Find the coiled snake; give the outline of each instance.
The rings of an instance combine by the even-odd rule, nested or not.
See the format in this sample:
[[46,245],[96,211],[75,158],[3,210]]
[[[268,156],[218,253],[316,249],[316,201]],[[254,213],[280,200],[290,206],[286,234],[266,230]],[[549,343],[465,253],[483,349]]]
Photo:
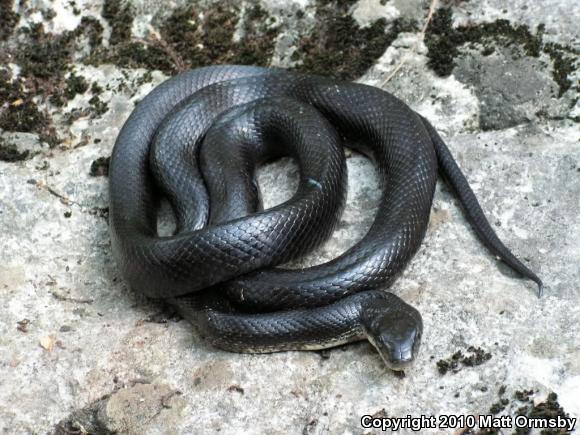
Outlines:
[[[475,231],[490,251],[519,273],[537,282],[541,294],[542,284],[539,278],[511,254],[494,233],[468,184],[443,141],[428,122],[391,94],[373,87],[275,69],[240,66],[212,66],[185,72],[164,82],[139,103],[123,127],[114,146],[110,168],[110,226],[113,251],[123,277],[132,288],[152,298],[165,298],[178,307],[214,345],[234,352],[269,352],[294,349],[318,349],[365,338],[372,342],[388,366],[401,371],[416,355],[423,331],[420,313],[392,293],[383,292],[416,252],[426,232],[438,171],[442,174],[458,196]],[[298,271],[274,267],[309,252],[331,234],[344,206],[346,177],[343,143],[373,159],[378,168],[382,194],[375,221],[362,240],[342,255],[327,263]],[[263,211],[254,175],[257,165],[280,156],[293,156],[300,166],[300,186],[288,202]],[[168,198],[177,222],[174,236],[158,237],[157,217],[160,196]]]

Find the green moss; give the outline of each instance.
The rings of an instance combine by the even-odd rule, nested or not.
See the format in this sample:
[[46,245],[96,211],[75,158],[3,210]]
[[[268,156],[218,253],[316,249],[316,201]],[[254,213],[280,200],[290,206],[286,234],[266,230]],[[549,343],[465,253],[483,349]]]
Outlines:
[[131,36],[131,29],[134,18],[134,12],[131,4],[122,0],[105,0],[103,4],[102,15],[108,22],[111,28],[111,33],[109,42],[112,46],[130,40]]
[[84,16],[81,20],[80,24],[74,31],[76,36],[80,36],[85,35],[88,39],[90,48],[94,50],[102,44],[102,35],[104,30],[102,25],[96,18]]
[[[536,404],[532,397],[537,391],[531,390],[516,391],[514,394],[514,399],[510,400],[506,398],[501,399],[490,407],[489,412],[493,414],[497,414],[507,409],[506,415],[510,415],[525,416],[530,419],[548,419],[569,418],[569,416],[557,401],[558,397],[556,393],[552,392],[548,395],[545,401]],[[557,435],[569,433],[561,428],[547,428],[540,431],[541,435]],[[518,435],[522,435],[531,433],[531,429],[527,427],[516,428],[514,433]],[[476,433],[481,433],[481,430]],[[521,406],[523,402],[525,405]]]
[[451,74],[454,64],[454,59],[459,53],[458,48],[464,44],[471,43],[481,44],[485,56],[493,53],[495,44],[506,46],[516,45],[522,47],[525,54],[537,58],[541,52],[543,27],[540,27],[535,35],[530,32],[528,27],[524,25],[513,26],[509,21],[501,19],[493,22],[470,26],[461,26],[455,29],[452,26],[452,10],[448,8],[443,8],[436,11],[427,30],[425,40],[428,50],[429,65],[438,75],[445,76]]
[[[142,41],[131,38],[130,32],[121,29],[121,24],[115,24],[120,16],[125,17],[121,21],[126,24],[132,22],[130,8],[120,0],[108,0],[103,8],[103,16],[110,22],[113,31],[119,26],[118,37],[111,38],[112,48],[102,49],[88,61],[94,64],[111,62],[123,67],[157,69],[171,75],[181,70],[214,64],[234,63],[266,66],[270,63],[280,29],[273,17],[258,4],[251,5],[244,11],[233,1],[220,2],[208,8],[190,4],[176,8],[169,16],[156,22],[161,40]],[[334,76],[345,79],[353,79],[359,77],[375,63],[400,32],[416,30],[416,22],[397,20],[389,25],[384,19],[377,20],[369,26],[360,27],[350,14],[350,8],[355,4],[356,0],[316,0],[316,17],[319,23],[314,29],[300,38],[294,58],[299,64],[296,69],[311,73],[328,74],[330,70]],[[235,40],[234,36],[239,29],[240,40]],[[304,13],[300,11],[296,16],[303,17]]]
[[103,88],[96,82],[93,82],[92,86],[91,84],[91,93],[94,95],[99,95],[103,92]]
[[56,92],[49,97],[49,101],[54,105],[59,107],[64,105],[66,101],[74,98],[77,94],[81,94],[87,91],[89,87],[88,83],[82,76],[77,76],[73,72],[66,80],[64,89],[60,92]]
[[149,83],[153,81],[153,76],[151,71],[147,71],[139,78],[135,81],[135,84],[140,87],[142,85],[146,83]]
[[234,47],[233,38],[238,19],[239,10],[232,6],[219,5],[207,11],[201,27],[196,28],[193,37],[189,41],[185,41],[185,45],[189,42],[198,42],[195,46],[190,47],[190,50],[185,50],[184,41],[178,42],[177,39],[182,32],[175,33],[167,26],[171,21],[168,22],[163,30],[163,34],[173,43],[186,62],[195,67],[205,65],[209,63],[222,63],[231,56],[231,52]]
[[553,62],[553,79],[559,85],[558,97],[560,97],[572,87],[572,82],[569,77],[576,69],[576,64],[579,54],[577,51],[570,55],[565,54],[565,48],[558,44],[550,43],[545,45],[545,50],[550,56]]
[[519,390],[514,393],[514,398],[519,401],[522,402],[528,402],[530,401],[530,397],[534,395],[534,391],[530,389],[531,390],[523,390],[519,391]]
[[[95,18],[83,17],[78,28],[57,35],[46,32],[42,23],[33,24],[19,29],[18,45],[5,45],[3,53],[21,68],[18,79],[13,80],[8,69],[0,69],[0,103],[3,107],[0,116],[0,128],[9,131],[38,133],[40,140],[53,147],[60,142],[51,118],[47,112],[40,110],[36,102],[49,100],[53,104],[61,106],[78,93],[85,93],[89,86],[84,79],[73,74],[68,75],[74,61],[73,56],[78,50],[81,43],[88,40],[89,50],[92,51],[102,44],[103,27]],[[0,37],[9,30],[6,26],[7,11],[11,11],[12,1],[0,0]],[[101,113],[106,105],[101,102],[95,102],[94,112]],[[46,20],[55,15],[51,8],[45,10]]]
[[460,53],[459,48],[466,44],[482,46],[482,54],[486,56],[494,52],[496,46],[507,47],[513,47],[520,50],[525,56],[538,57],[543,52],[548,54],[553,62],[553,78],[559,87],[558,96],[562,96],[572,85],[569,77],[576,67],[573,56],[565,55],[566,48],[558,44],[547,43],[543,42],[544,25],[540,24],[533,34],[527,25],[515,25],[506,20],[501,19],[491,22],[468,26],[452,27],[452,10],[448,8],[441,8],[434,14],[425,36],[425,42],[428,49],[428,64],[439,76],[447,76],[451,74],[455,65],[455,59]]
[[6,69],[0,69],[0,107],[4,105],[12,102],[18,99],[20,94],[20,86],[16,80],[12,81],[11,73]]
[[[444,375],[450,371],[453,373],[457,373],[461,369],[461,365],[467,367],[471,367],[480,365],[491,359],[492,357],[491,353],[485,351],[479,347],[469,346],[467,350],[468,354],[466,356],[461,350],[457,351],[448,358],[437,361],[437,368],[440,374]],[[504,389],[501,394],[506,391]]]
[[18,22],[19,18],[17,13],[13,12],[13,0],[0,0],[0,41],[6,40],[12,33],[14,29]]
[[358,0],[316,0],[316,4],[318,8],[324,7],[328,7],[335,8],[343,13],[347,13],[349,8],[356,4]]
[[[98,57],[91,60],[92,63],[111,62],[123,67],[136,68],[141,67],[149,70],[158,69],[170,75],[180,70],[221,63],[231,63],[261,65],[268,65],[274,49],[274,41],[279,31],[269,23],[271,18],[265,10],[258,5],[251,6],[241,19],[241,10],[232,2],[224,2],[202,12],[190,4],[177,8],[159,24],[160,41],[153,40],[146,43],[136,40],[125,41],[114,46],[112,52],[102,51]],[[234,34],[240,23],[243,35],[240,41],[234,41]],[[175,58],[179,58],[180,64],[176,64]]]
[[351,80],[359,77],[369,69],[397,37],[400,32],[415,30],[415,23],[400,20],[396,20],[387,30],[387,23],[385,19],[380,19],[366,27],[360,27],[348,12],[354,1],[319,1],[316,16],[317,22],[321,24],[316,27],[311,34],[302,37],[294,54],[292,60],[301,62],[295,69],[303,72],[328,75],[330,71],[333,76],[347,80]]
[[505,405],[499,402],[498,402],[496,403],[495,403],[490,407],[489,412],[494,415],[499,413],[505,409]]
[[[533,407],[533,408],[528,415],[531,418],[542,418],[555,419],[559,417],[564,418],[569,417],[569,414],[567,414],[557,401],[558,397],[556,393],[552,392],[547,396],[547,400]],[[557,433],[556,431],[552,431],[552,433]]]
[[160,47],[155,45],[145,44],[141,42],[130,42],[118,47],[107,60],[112,62],[121,67],[128,68],[145,68],[149,70],[160,70],[167,74],[172,74],[176,72],[175,66],[166,52]]
[[[34,90],[29,89],[29,79],[24,78],[20,78],[13,80],[10,73],[4,69],[0,69],[0,107],[4,106],[0,114],[0,129],[15,132],[24,132],[37,133],[40,140],[46,142],[51,146],[57,145],[58,141],[51,119],[47,114],[41,111],[33,100],[35,95]],[[8,146],[8,148],[4,147],[3,155],[17,157],[15,148]]]
[[438,360],[436,364],[438,371],[441,375],[445,375],[448,371],[453,369],[456,368],[457,364],[456,363],[454,368],[449,361],[443,360]]
[[0,161],[11,162],[15,162],[25,160],[30,157],[30,152],[27,150],[23,151],[19,151],[15,145],[7,143],[3,138],[0,138]]
[[[467,349],[470,353],[471,351],[471,355],[464,357],[461,361],[464,365],[469,367],[476,366],[480,365],[491,359],[492,357],[491,353],[487,352],[482,349],[478,347],[471,346]],[[504,391],[505,393],[505,386]]]
[[36,24],[24,31],[31,37],[16,53],[16,59],[22,70],[22,75],[40,79],[50,80],[52,81],[60,79],[68,69],[72,54],[71,37],[71,33],[55,36],[45,33],[44,28],[42,24]]
[[49,148],[53,148],[60,144],[61,140],[56,133],[54,126],[53,127],[51,123],[44,131],[39,134],[39,140],[47,144]]
[[218,63],[231,63],[261,65],[268,65],[274,48],[274,40],[278,32],[276,28],[270,28],[268,22],[270,17],[266,11],[258,5],[251,7],[246,13],[242,23],[243,36],[240,41],[233,41],[235,31],[240,19],[240,9],[232,4],[222,4],[214,7],[210,10],[205,11],[203,20],[197,25],[195,10],[191,7],[182,8],[175,11],[161,27],[161,33],[164,38],[183,59],[189,67],[193,68]]
[[[167,74],[174,74],[182,70],[214,64],[229,63],[268,65],[274,49],[274,40],[278,33],[277,29],[270,25],[271,18],[265,10],[258,5],[252,6],[243,16],[238,6],[233,2],[222,2],[205,11],[191,5],[177,8],[159,24],[160,40],[152,39],[148,41],[132,40],[128,32],[121,32],[122,36],[111,41],[112,47],[108,49],[102,48],[85,61],[92,64],[108,62],[127,68],[145,68],[149,70],[160,70]],[[103,15],[110,21],[124,11],[120,3],[116,1],[103,8]],[[234,41],[234,34],[240,23],[243,35],[240,41]]]
[[42,113],[34,102],[18,100],[19,101],[10,105],[4,110],[0,116],[0,128],[7,131],[22,132],[40,132],[47,126],[48,122],[46,115]]
[[278,27],[270,27],[269,23],[273,21],[273,17],[270,17],[266,11],[257,4],[248,10],[243,25],[244,38],[240,43],[236,43],[237,47],[233,52],[232,62],[241,64],[252,65],[267,66],[270,62],[274,49],[274,41],[278,34]]
[[452,9],[444,8],[435,12],[425,34],[425,43],[428,49],[428,66],[432,68],[437,75],[444,76],[450,75],[454,66],[454,59],[458,54],[457,45],[455,39],[455,32],[452,26]]
[[65,96],[69,99],[73,98],[78,94],[84,93],[88,90],[89,86],[87,80],[80,76],[76,76],[73,72],[69,77],[66,82]]
[[80,24],[75,30],[57,35],[46,33],[42,23],[34,24],[30,27],[22,29],[22,33],[27,37],[14,54],[15,58],[22,69],[21,74],[32,79],[50,80],[51,83],[64,82],[64,76],[70,69],[78,38],[82,36],[88,36],[90,45],[100,43],[100,35],[102,29],[96,20],[83,19]]
[[46,99],[58,106],[64,105],[67,99],[73,98],[76,93],[86,91],[86,85],[81,78],[72,74],[67,81],[66,76],[71,67],[78,40],[81,36],[88,36],[95,44],[98,40],[99,28],[94,21],[84,20],[77,29],[57,35],[46,33],[42,24],[35,24],[19,30],[21,35],[18,46],[10,49],[9,53],[21,69],[18,80],[12,80],[6,70],[0,76],[0,97],[8,103],[7,107],[0,116],[1,128],[10,131],[33,132],[38,134],[40,139],[53,147],[60,143],[49,114],[39,111],[36,101]]
[[97,117],[107,112],[109,108],[107,103],[103,102],[99,97],[98,95],[94,95],[89,101],[90,106],[91,104],[91,112],[93,117]]
[[89,175],[94,177],[99,176],[108,176],[108,172],[110,161],[110,157],[99,157],[91,163],[91,166],[89,171]]

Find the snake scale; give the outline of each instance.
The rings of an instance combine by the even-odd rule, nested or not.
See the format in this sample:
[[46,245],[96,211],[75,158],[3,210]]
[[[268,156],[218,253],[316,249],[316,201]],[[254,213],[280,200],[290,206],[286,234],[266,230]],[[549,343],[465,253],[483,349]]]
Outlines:
[[[324,348],[366,338],[375,346],[388,367],[401,371],[416,356],[423,329],[420,313],[392,293],[384,292],[417,251],[426,232],[438,173],[442,175],[458,197],[473,228],[490,251],[522,275],[536,282],[541,295],[542,282],[502,244],[486,219],[475,196],[445,144],[430,123],[388,92],[370,86],[270,68],[227,65],[206,67],[184,72],[160,84],[137,105],[117,137],[110,165],[110,227],[113,252],[124,280],[134,289],[152,298],[163,298],[176,306],[214,346],[234,352],[265,352]],[[292,270],[276,266],[302,256],[325,241],[334,229],[345,203],[346,168],[343,144],[369,157],[377,166],[382,194],[375,220],[365,236],[356,245],[332,261],[306,269]],[[254,173],[260,164],[284,156],[294,157],[300,168],[300,183],[291,200],[264,211]],[[161,196],[168,199],[175,217],[176,227],[174,235],[159,237],[157,223]]]

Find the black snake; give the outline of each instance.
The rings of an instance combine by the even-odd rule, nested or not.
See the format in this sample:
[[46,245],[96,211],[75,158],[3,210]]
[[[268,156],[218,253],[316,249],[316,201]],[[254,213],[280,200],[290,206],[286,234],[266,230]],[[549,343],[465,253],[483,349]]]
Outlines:
[[[393,95],[374,87],[275,69],[240,66],[212,66],[185,72],[162,83],[137,105],[119,134],[113,150],[110,169],[110,225],[113,251],[123,276],[132,288],[152,298],[165,298],[178,307],[214,345],[235,352],[269,352],[294,349],[319,349],[367,337],[375,346],[389,367],[399,370],[413,360],[421,339],[422,323],[420,313],[393,294],[380,291],[389,286],[418,249],[426,232],[438,171],[456,192],[475,231],[490,251],[522,275],[535,281],[542,292],[540,279],[509,252],[492,230],[464,176],[433,126]],[[362,240],[338,258],[312,268],[293,270],[274,267],[303,255],[323,242],[333,231],[345,202],[346,170],[343,143],[373,159],[378,169],[382,194],[375,221]],[[300,185],[291,200],[263,211],[254,171],[260,163],[283,156],[293,156],[300,168]],[[176,228],[174,235],[160,238],[156,229],[161,196],[168,198],[175,216]]]

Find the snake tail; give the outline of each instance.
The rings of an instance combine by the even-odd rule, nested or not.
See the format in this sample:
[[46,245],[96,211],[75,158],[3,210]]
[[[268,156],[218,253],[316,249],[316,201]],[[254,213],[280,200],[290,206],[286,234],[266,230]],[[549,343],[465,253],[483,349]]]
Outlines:
[[420,116],[430,136],[434,146],[441,174],[445,180],[455,193],[463,207],[467,219],[482,242],[491,252],[519,274],[535,282],[538,287],[538,297],[543,296],[544,285],[540,278],[517,258],[504,244],[491,226],[466,178],[459,167],[445,143],[435,129],[425,118]]

